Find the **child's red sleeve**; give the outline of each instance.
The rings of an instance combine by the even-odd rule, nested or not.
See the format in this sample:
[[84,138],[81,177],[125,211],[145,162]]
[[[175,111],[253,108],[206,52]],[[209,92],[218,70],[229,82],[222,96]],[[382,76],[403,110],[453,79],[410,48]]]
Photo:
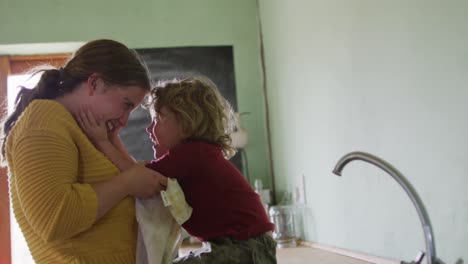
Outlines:
[[190,150],[179,146],[174,149],[169,151],[157,160],[154,160],[147,164],[146,163],[146,167],[154,170],[160,172],[164,176],[175,179],[179,180],[186,176],[190,170],[191,164],[193,162],[193,158],[194,157],[190,158]]

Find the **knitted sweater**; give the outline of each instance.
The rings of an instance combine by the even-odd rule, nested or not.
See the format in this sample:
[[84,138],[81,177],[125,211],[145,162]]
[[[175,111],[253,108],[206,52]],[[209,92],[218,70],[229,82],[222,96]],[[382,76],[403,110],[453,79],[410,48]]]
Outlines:
[[82,131],[69,111],[61,104],[52,100],[34,100],[25,110],[9,134],[6,147],[9,173],[11,200],[14,214],[27,242],[32,255],[37,264],[46,263],[114,263],[134,263],[137,232],[133,197],[126,197],[98,221],[95,220],[98,206],[96,194],[90,184],[109,179],[119,173],[118,169],[100,152],[95,148]]

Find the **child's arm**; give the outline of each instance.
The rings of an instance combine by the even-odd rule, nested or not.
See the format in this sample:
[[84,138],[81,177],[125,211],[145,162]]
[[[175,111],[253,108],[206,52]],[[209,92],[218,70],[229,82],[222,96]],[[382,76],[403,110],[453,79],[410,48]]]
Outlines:
[[102,152],[122,171],[129,169],[131,167],[136,164],[135,160],[129,156],[124,155],[120,150],[109,141],[102,141],[94,143],[96,144],[94,145]]
[[78,122],[80,126],[96,147],[96,148],[102,152],[122,171],[123,171],[133,166],[136,162],[127,152],[118,136],[118,129],[109,129],[105,123],[101,120],[98,120],[92,112],[88,109],[83,109],[77,117]]
[[136,162],[134,158],[129,154],[122,141],[118,133],[118,132],[120,129],[121,128],[117,129],[116,128],[115,132],[111,132],[115,134],[113,135],[111,135],[111,143],[120,151],[122,155],[126,156],[126,158],[135,162]]
[[193,148],[192,144],[188,143],[184,143],[174,147],[169,151],[162,150],[157,152],[165,153],[160,156],[146,165],[147,167],[157,171],[169,178],[177,179],[179,182],[184,181],[187,176],[193,173],[193,171],[197,170],[197,164],[200,157],[199,153],[195,150]]
[[108,128],[108,135],[110,139],[110,141],[121,153],[127,159],[136,163],[136,160],[129,154],[122,141],[119,135],[119,132],[122,127],[117,127],[119,128]]

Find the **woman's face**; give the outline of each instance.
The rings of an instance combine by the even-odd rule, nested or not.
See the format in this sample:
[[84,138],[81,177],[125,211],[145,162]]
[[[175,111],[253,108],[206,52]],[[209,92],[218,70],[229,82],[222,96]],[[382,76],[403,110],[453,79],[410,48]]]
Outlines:
[[125,127],[127,124],[130,113],[142,102],[146,94],[146,90],[138,86],[123,86],[110,84],[106,84],[102,80],[101,83],[96,85],[95,91],[91,97],[89,104],[97,118],[99,118],[115,129]]
[[152,121],[150,125],[146,129],[155,147],[158,146],[160,149],[169,150],[173,147],[182,142],[186,137],[184,134],[181,126],[177,119],[176,115],[171,111],[165,107],[162,107],[158,113],[154,116]]

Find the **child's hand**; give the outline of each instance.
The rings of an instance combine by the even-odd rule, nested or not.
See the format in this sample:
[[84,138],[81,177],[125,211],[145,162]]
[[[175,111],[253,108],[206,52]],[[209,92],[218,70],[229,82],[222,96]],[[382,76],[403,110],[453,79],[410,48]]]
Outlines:
[[119,135],[119,133],[122,128],[121,126],[114,126],[111,122],[107,122],[109,123],[106,123],[107,132],[107,136],[109,140],[113,145],[118,145],[115,143],[120,140]]
[[105,123],[101,119],[96,117],[92,111],[88,108],[84,108],[80,110],[79,116],[78,114],[77,119],[80,126],[85,133],[92,142],[96,144],[103,142],[109,141],[108,133],[108,129]]

